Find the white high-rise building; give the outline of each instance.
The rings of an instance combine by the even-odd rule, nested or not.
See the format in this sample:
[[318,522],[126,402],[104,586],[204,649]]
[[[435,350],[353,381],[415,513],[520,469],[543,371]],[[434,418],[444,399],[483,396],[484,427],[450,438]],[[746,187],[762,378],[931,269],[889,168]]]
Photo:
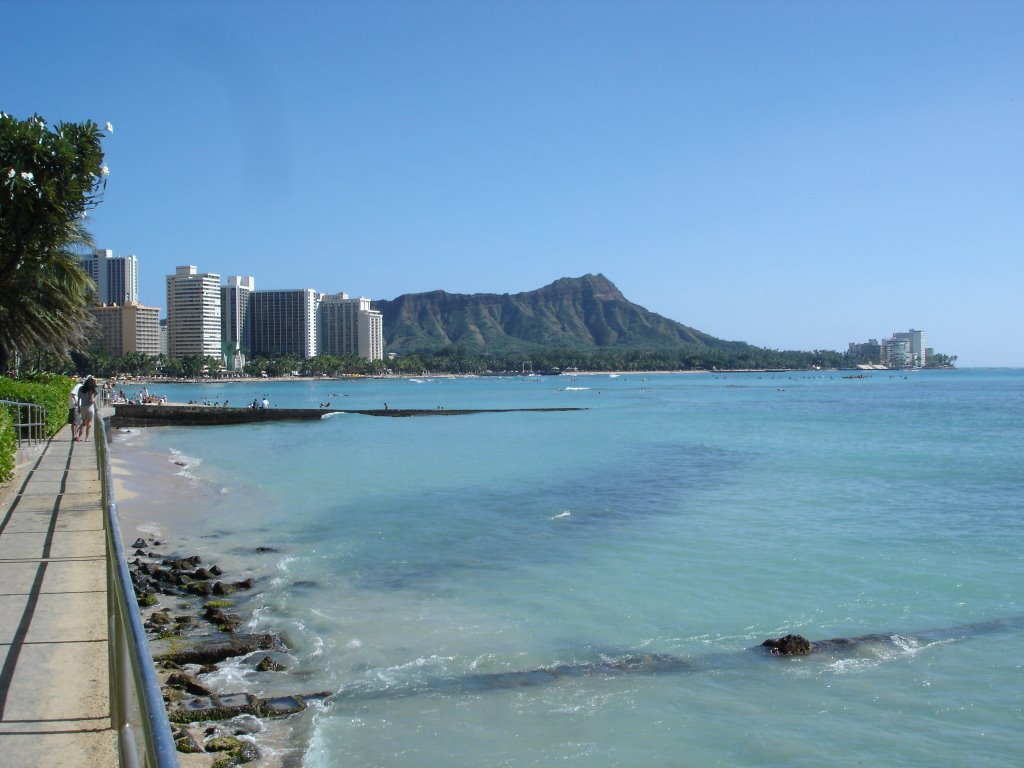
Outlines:
[[121,305],[138,302],[138,272],[137,259],[134,255],[114,257],[112,250],[96,250],[91,254],[78,257],[82,268],[93,280],[97,288],[96,300],[99,305]]
[[344,292],[333,295],[321,295],[318,311],[318,353],[337,356],[355,355],[370,360],[383,360],[382,314],[372,309],[370,299],[364,297],[350,298]]
[[219,358],[221,354],[221,308],[220,275],[212,273],[197,273],[197,267],[189,265],[176,267],[176,274],[167,276],[167,299],[168,355],[173,358],[180,358],[189,355],[199,355]]
[[924,367],[927,359],[927,353],[925,345],[925,332],[919,330],[911,329],[907,332],[894,332],[892,336],[893,340],[905,341],[908,345],[908,355],[906,365],[913,367]]
[[273,356],[292,355],[304,359],[316,356],[318,294],[314,289],[254,290],[250,298],[251,358],[260,355]]

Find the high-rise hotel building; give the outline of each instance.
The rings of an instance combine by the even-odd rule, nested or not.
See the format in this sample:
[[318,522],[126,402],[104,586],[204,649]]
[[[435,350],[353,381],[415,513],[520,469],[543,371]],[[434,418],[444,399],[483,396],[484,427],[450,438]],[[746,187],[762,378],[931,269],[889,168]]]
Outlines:
[[99,343],[106,354],[115,358],[131,352],[135,352],[154,356],[160,354],[160,329],[159,308],[143,306],[135,302],[128,302],[120,305],[114,304],[92,307],[88,310],[98,322],[101,332]]
[[221,308],[220,275],[212,273],[197,273],[197,267],[189,265],[176,267],[175,275],[167,275],[167,319],[168,355],[174,359],[189,355],[221,357]]
[[228,276],[227,284],[221,286],[221,300],[222,338],[223,342],[237,344],[240,349],[248,354],[251,350],[251,326],[249,314],[252,294],[255,289],[255,281],[253,276]]
[[317,323],[318,342],[317,346],[320,354],[339,356],[354,355],[370,360],[383,360],[382,316],[380,312],[371,309],[370,298],[349,298],[345,292],[333,295],[322,295],[319,303]]
[[138,301],[138,270],[137,259],[134,255],[114,257],[112,250],[95,250],[93,253],[79,257],[79,262],[83,270],[91,277],[97,288],[96,299],[97,303],[103,305],[121,305]]
[[259,355],[274,356],[290,355],[304,359],[314,357],[317,353],[317,311],[318,293],[313,289],[254,290],[250,295],[251,357]]

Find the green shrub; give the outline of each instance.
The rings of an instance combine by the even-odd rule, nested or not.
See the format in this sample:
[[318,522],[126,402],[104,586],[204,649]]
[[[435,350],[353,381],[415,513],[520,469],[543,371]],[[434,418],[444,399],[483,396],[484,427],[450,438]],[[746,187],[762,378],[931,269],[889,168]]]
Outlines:
[[19,379],[0,378],[0,399],[34,403],[43,406],[46,410],[46,430],[48,437],[56,434],[67,421],[67,400],[68,394],[77,381],[63,375],[41,374],[30,377]]
[[12,417],[5,408],[0,408],[0,483],[8,482],[13,475],[15,460],[16,442]]

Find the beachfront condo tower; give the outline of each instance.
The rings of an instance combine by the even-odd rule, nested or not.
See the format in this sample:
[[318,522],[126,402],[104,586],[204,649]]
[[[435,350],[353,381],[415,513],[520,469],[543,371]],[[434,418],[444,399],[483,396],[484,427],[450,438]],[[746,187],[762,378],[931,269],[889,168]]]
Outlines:
[[96,303],[103,305],[122,305],[138,301],[138,270],[137,259],[134,255],[114,257],[112,250],[95,250],[91,254],[79,256],[79,262],[82,268],[92,279],[96,286]]
[[318,293],[313,289],[254,290],[250,295],[251,357],[260,356],[276,357],[289,355],[304,359],[316,356],[316,326]]
[[382,316],[380,312],[372,309],[370,299],[364,297],[350,298],[344,293],[321,296],[318,309],[317,327],[318,331],[318,353],[337,356],[356,355],[368,360],[383,360]]
[[166,276],[167,290],[167,316],[168,355],[174,358],[196,355],[221,358],[221,308],[220,275],[212,273],[198,273],[196,266],[177,266],[175,274]]
[[227,284],[221,286],[221,299],[222,337],[223,342],[235,345],[247,355],[251,350],[251,327],[249,321],[250,297],[255,288],[255,281],[253,276],[227,276]]

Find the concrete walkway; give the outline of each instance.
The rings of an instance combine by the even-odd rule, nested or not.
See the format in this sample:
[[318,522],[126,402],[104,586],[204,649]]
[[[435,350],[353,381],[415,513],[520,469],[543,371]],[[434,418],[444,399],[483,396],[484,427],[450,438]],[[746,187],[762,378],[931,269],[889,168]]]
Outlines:
[[67,426],[43,447],[34,461],[20,468],[13,482],[0,493],[0,749],[0,763],[7,768],[51,766],[101,768],[117,765],[116,733],[111,726],[105,545],[101,488],[93,435],[88,442],[73,442]]

